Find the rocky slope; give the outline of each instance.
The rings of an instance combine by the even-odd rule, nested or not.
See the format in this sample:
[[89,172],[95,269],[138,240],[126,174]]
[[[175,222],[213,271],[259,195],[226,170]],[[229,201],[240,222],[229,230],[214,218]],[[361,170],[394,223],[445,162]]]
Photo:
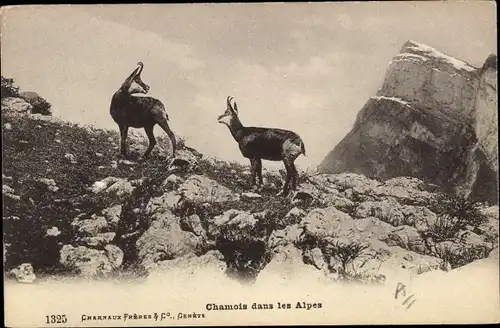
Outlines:
[[399,176],[417,177],[440,186],[450,193],[479,200],[498,204],[498,165],[497,80],[497,55],[491,55],[480,69],[442,53],[428,46],[409,40],[390,63],[382,86],[375,97],[370,98],[358,114],[353,128],[325,158],[318,168],[321,173],[352,172],[383,180]]
[[[119,137],[117,133],[64,122],[52,117],[22,113],[9,106],[20,101],[9,99],[2,103],[3,177],[4,268],[20,282],[29,283],[44,275],[113,278],[133,278],[161,271],[179,269],[189,273],[209,268],[224,275],[248,281],[278,273],[282,276],[306,271],[328,281],[382,282],[396,270],[415,275],[434,270],[450,270],[488,256],[498,262],[498,207],[446,197],[438,193],[436,188],[415,178],[397,177],[382,182],[354,173],[300,175],[300,190],[287,198],[275,197],[283,180],[279,172],[264,171],[264,188],[259,194],[250,192],[248,167],[207,157],[179,142],[180,150],[175,159],[167,160],[168,149],[160,147],[155,149],[151,159],[145,162],[117,160]],[[147,145],[143,137],[131,135],[131,148],[141,154]],[[160,138],[158,146],[170,144]]]

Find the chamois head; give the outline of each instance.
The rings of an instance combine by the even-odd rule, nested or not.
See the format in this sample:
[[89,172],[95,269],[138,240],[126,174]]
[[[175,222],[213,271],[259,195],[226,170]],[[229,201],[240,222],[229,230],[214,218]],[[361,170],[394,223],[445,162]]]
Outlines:
[[150,87],[142,81],[140,76],[144,66],[142,62],[137,63],[138,66],[123,83],[120,89],[128,93],[128,94],[141,93],[145,94],[149,91]]
[[234,108],[231,104],[231,101],[233,97],[229,96],[228,95],[227,102],[227,106],[225,111],[222,115],[218,116],[218,123],[222,123],[228,126],[230,126],[232,121],[238,118],[238,110],[236,102],[234,102]]

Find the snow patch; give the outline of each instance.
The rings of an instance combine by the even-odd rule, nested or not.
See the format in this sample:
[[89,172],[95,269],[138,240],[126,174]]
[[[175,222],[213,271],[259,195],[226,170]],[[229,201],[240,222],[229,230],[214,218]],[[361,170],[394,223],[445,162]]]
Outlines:
[[410,59],[418,59],[424,61],[426,61],[430,58],[419,55],[410,53],[400,53],[394,58],[399,59],[405,59],[409,58]]
[[455,67],[457,69],[461,70],[465,70],[469,72],[475,72],[478,68],[473,67],[467,63],[447,55],[427,45],[423,44],[410,40],[409,42],[413,45],[408,47],[408,49],[419,52],[423,53],[430,58],[431,57],[440,59]]
[[371,99],[380,100],[382,99],[387,100],[394,101],[402,104],[406,106],[409,106],[409,103],[400,98],[396,97],[378,96],[373,96],[375,97],[371,97]]

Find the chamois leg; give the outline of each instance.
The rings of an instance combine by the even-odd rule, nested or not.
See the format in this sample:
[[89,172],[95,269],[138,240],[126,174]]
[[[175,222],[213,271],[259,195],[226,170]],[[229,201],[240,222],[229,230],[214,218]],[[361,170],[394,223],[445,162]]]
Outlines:
[[121,125],[119,126],[121,139],[120,144],[120,148],[121,154],[125,159],[129,158],[127,151],[127,147],[126,142],[128,134],[128,126],[124,125]]
[[293,161],[291,163],[292,174],[291,181],[291,188],[292,190],[296,190],[297,188],[297,184],[298,174],[297,170]]
[[166,132],[170,139],[172,144],[172,157],[175,157],[176,151],[176,139],[174,134],[171,130],[166,119],[162,118],[157,121],[158,125]]
[[290,162],[287,160],[285,160],[283,161],[287,172],[285,182],[283,188],[283,190],[278,193],[277,196],[287,196],[289,191],[289,186],[292,175],[292,170]]
[[255,191],[257,190],[256,181],[257,170],[258,160],[253,158],[251,160],[250,158],[251,170],[251,182],[252,190]]
[[143,160],[149,157],[150,154],[157,142],[154,135],[153,130],[154,130],[154,126],[146,126],[148,127],[144,127],[146,133],[149,140],[149,145],[147,149],[142,157]]
[[261,159],[258,159],[257,162],[256,170],[257,172],[258,184],[259,188],[261,188],[263,183],[262,174],[262,163]]

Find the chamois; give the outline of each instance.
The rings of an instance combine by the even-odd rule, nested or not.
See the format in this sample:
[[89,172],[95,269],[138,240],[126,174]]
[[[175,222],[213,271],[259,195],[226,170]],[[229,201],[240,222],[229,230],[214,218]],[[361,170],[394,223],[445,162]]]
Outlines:
[[[231,102],[232,97],[228,97],[226,110],[222,115],[218,116],[218,122],[226,125],[239,146],[242,155],[250,160],[252,184],[254,188],[260,189],[262,182],[262,159],[273,161],[283,161],[286,169],[287,174],[283,189],[277,195],[282,195],[286,196],[289,192],[289,187],[291,182],[291,189],[296,190],[298,174],[294,162],[300,154],[305,154],[305,146],[299,135],[294,132],[282,129],[258,127],[244,127],[238,117],[238,108],[235,101],[232,107]],[[258,179],[258,184],[256,181],[256,176]]]
[[149,140],[149,145],[141,159],[146,159],[150,154],[157,142],[153,133],[154,127],[157,123],[168,135],[172,144],[172,156],[175,156],[176,148],[176,139],[168,124],[169,118],[164,106],[162,102],[156,98],[143,96],[134,96],[133,93],[140,93],[145,94],[149,91],[150,87],[141,80],[141,73],[144,66],[142,62],[138,62],[138,66],[123,83],[120,88],[116,91],[112,97],[110,107],[110,113],[114,121],[118,124],[121,137],[120,151],[123,157],[128,158],[126,141],[129,127],[138,128],[144,128]]

